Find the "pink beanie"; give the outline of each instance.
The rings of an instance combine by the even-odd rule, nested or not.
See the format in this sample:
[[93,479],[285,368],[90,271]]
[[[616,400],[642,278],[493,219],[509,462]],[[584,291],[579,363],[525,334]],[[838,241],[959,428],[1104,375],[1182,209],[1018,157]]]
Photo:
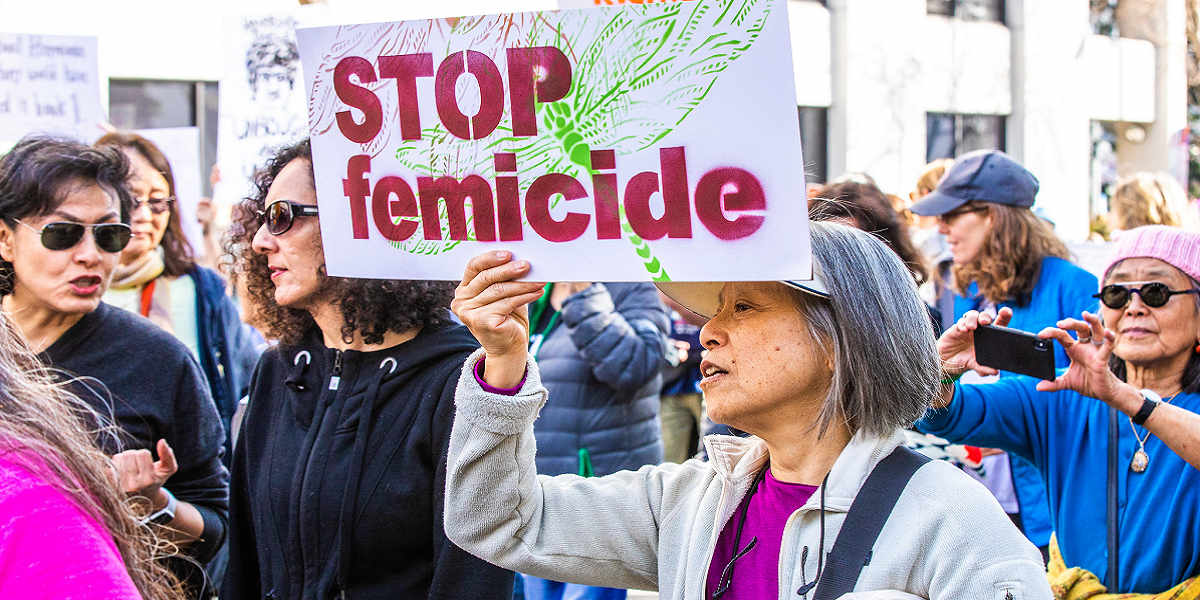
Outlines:
[[1118,262],[1130,258],[1154,258],[1170,264],[1188,275],[1194,280],[1200,281],[1200,233],[1187,231],[1178,227],[1155,225],[1140,227],[1121,233],[1116,242],[1116,252],[1104,272],[1104,279],[1107,279],[1108,273]]

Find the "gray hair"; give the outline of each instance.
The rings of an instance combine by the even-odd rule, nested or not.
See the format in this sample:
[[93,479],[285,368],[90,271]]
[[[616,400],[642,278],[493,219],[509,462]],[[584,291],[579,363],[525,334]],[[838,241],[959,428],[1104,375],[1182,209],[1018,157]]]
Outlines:
[[897,428],[907,427],[923,416],[939,389],[941,372],[930,316],[910,273],[893,251],[871,234],[835,223],[811,222],[814,266],[830,293],[831,301],[821,300],[797,290],[798,308],[808,321],[811,333],[833,358],[833,378],[817,422],[822,436],[835,419],[844,421],[852,432],[860,430],[879,436],[888,435]]

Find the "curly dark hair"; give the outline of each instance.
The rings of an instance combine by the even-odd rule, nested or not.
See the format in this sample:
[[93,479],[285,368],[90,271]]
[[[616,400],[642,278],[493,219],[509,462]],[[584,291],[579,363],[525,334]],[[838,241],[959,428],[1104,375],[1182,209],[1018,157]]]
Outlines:
[[855,227],[873,234],[885,242],[901,259],[919,286],[929,280],[930,275],[926,260],[913,244],[907,226],[884,193],[873,183],[846,181],[823,186],[816,191],[814,196],[809,202],[809,216],[814,220],[848,219],[854,223]]
[[[341,336],[346,343],[352,343],[357,333],[367,345],[381,343],[386,332],[405,332],[416,328],[435,327],[450,322],[448,307],[455,287],[454,282],[438,281],[358,279],[328,276],[322,266],[320,294],[340,310],[343,321]],[[307,310],[279,306],[274,299],[274,285],[271,281],[266,256],[252,250],[252,241],[261,224],[259,215],[272,184],[285,166],[298,159],[308,163],[311,176],[312,157],[310,140],[306,139],[292,145],[280,148],[254,178],[256,193],[236,205],[224,249],[233,259],[235,276],[244,278],[246,294],[257,322],[267,336],[286,344],[297,344],[318,325]]]

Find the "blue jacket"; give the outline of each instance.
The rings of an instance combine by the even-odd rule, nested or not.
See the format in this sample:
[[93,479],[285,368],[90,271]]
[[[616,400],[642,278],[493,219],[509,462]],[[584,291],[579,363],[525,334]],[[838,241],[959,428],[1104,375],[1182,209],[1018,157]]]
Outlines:
[[652,283],[596,283],[565,300],[560,315],[561,323],[542,341],[536,357],[549,398],[535,424],[538,472],[550,475],[581,472],[581,450],[585,450],[596,476],[662,462],[661,432],[658,417],[661,370],[665,365],[665,339],[669,330],[669,319]]
[[[1078,318],[1084,310],[1096,313],[1099,301],[1091,297],[1098,289],[1098,282],[1094,275],[1062,258],[1047,257],[1042,262],[1034,289],[1025,303],[1010,301],[1000,303],[996,308],[1009,307],[1014,313],[1008,327],[1036,333],[1047,327],[1055,325],[1058,320],[1069,317]],[[1039,474],[1032,466],[1017,456],[1010,461],[1014,486],[1020,508],[1024,533],[1037,547],[1047,546],[1052,531],[1050,517],[1047,511],[1047,495]],[[978,294],[978,286],[974,282],[967,289],[969,297],[954,296],[954,310],[956,320],[968,311],[980,309],[986,301]],[[1063,368],[1069,365],[1069,360],[1060,344],[1054,344],[1056,367]]]
[[[945,409],[930,412],[917,427],[923,431],[957,442],[1004,449],[1027,459],[1038,469],[1049,493],[1050,513],[1066,565],[1086,568],[1104,581],[1107,575],[1106,514],[1108,407],[1101,401],[1070,391],[1036,392],[1037,379],[1013,375],[988,385],[956,385],[953,402]],[[1153,435],[1144,445],[1149,457],[1148,469],[1139,475],[1127,468],[1138,445],[1127,419],[1120,418],[1118,474],[1120,585],[1119,593],[1159,593],[1192,576],[1200,575],[1200,470],[1193,468]],[[1200,394],[1178,395],[1172,403],[1200,413]]]
[[265,347],[265,342],[259,333],[241,321],[237,308],[226,293],[224,280],[212,270],[198,266],[187,273],[195,284],[199,363],[204,373],[226,433],[223,459],[227,468],[232,456],[231,420],[239,400],[247,394],[252,373],[262,351]]

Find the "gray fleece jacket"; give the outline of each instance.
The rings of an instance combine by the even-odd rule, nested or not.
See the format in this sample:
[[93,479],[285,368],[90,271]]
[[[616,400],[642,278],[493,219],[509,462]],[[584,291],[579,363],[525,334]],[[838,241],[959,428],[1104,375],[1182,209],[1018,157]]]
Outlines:
[[[664,600],[701,600],[717,537],[769,457],[760,439],[710,436],[705,440],[711,460],[659,465],[592,478],[536,475],[533,423],[547,396],[535,363],[529,361],[526,382],[515,397],[485,392],[474,378],[472,366],[482,357],[482,350],[469,358],[455,394],[456,412],[448,453],[445,523],[447,536],[460,547],[496,565],[548,579],[590,585],[657,590]],[[1017,531],[987,489],[944,461],[931,461],[917,471],[896,504],[854,589],[842,599],[897,598],[1022,600],[1051,598],[1039,552]],[[825,493],[825,552],[831,549],[852,501],[873,467],[903,440],[899,430],[886,439],[856,434],[832,467]],[[785,529],[780,558],[780,599],[796,600],[795,591],[816,576],[821,509],[819,491],[791,517]]]

